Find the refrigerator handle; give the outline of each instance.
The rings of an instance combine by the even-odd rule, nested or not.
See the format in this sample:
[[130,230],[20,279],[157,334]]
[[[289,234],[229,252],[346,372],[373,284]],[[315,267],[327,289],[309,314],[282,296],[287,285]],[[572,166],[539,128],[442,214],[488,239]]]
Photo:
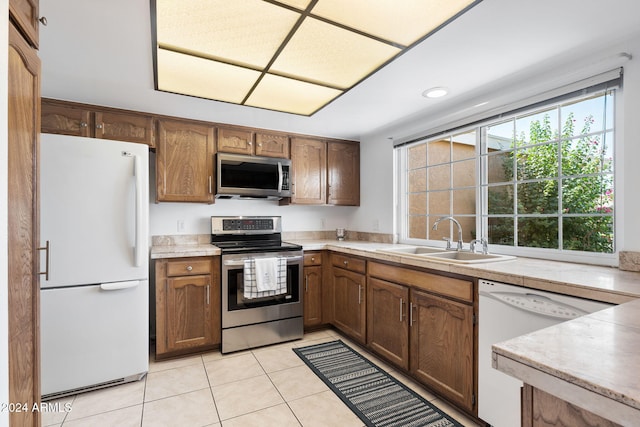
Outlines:
[[143,171],[141,165],[141,160],[139,156],[134,156],[134,170],[136,191],[135,192],[135,245],[134,264],[137,268],[141,266],[143,262],[143,257],[145,252],[144,248],[145,242],[142,241],[144,232],[143,227],[143,187],[143,177],[142,175]]
[[140,280],[135,280],[133,281],[115,282],[107,283],[103,283],[99,285],[102,290],[109,291],[120,290],[134,288],[140,284]]

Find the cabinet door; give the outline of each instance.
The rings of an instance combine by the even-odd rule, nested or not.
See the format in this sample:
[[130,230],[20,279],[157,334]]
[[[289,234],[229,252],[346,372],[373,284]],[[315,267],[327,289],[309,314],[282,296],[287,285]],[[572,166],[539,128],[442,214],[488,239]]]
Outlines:
[[359,144],[351,143],[332,142],[330,141],[327,146],[328,166],[328,186],[327,203],[335,205],[345,205],[358,206],[360,203],[360,167]]
[[335,326],[358,341],[364,344],[366,337],[366,325],[365,321],[366,311],[366,305],[365,301],[366,295],[366,277],[362,274],[338,268],[332,268],[333,279],[334,307],[333,313]]
[[289,140],[288,136],[284,135],[261,133],[256,133],[256,140],[255,155],[261,156],[279,158],[290,158],[290,153]]
[[253,132],[244,130],[220,127],[216,130],[218,135],[217,142],[217,151],[221,152],[243,154],[250,155],[254,155],[253,140]]
[[409,300],[409,289],[404,286],[369,277],[367,285],[367,343],[372,349],[398,366],[408,370],[409,354],[409,333],[407,316]]
[[26,35],[28,43],[35,48],[39,48],[39,0],[9,0],[9,10],[11,16],[20,28],[21,32]]
[[41,133],[61,134],[66,135],[88,137],[92,136],[91,131],[93,126],[91,122],[91,112],[85,109],[77,108],[52,103],[42,102]]
[[213,203],[213,153],[214,145],[213,128],[180,121],[163,121],[158,122],[157,154],[156,159],[157,201],[194,202],[204,202]]
[[411,353],[410,370],[416,378],[441,393],[453,402],[470,411],[473,409],[474,375],[474,361],[473,310],[472,306],[427,293],[412,290],[410,321]]
[[[40,293],[39,278],[39,263],[36,250],[40,244],[39,227],[39,183],[38,144],[40,129],[40,62],[35,50],[22,37],[11,22],[9,26],[8,69],[8,121],[9,125],[7,137],[7,179],[9,184],[7,190],[7,246],[8,250],[6,283],[8,306],[7,318],[9,335],[7,351],[9,363],[8,376],[8,400],[0,403],[26,404],[29,408],[40,404],[40,382],[39,297]],[[23,411],[9,411],[9,424],[17,426],[40,426],[40,411]]]
[[145,144],[154,147],[152,118],[149,116],[112,112],[95,112],[95,137],[100,138]]
[[166,279],[166,319],[165,324],[167,329],[166,342],[167,351],[174,351],[194,347],[199,347],[214,344],[213,330],[211,322],[211,296],[212,292],[210,275],[174,277]]
[[311,266],[309,267],[304,267],[304,295],[303,299],[304,311],[304,327],[314,326],[322,324],[322,266]]
[[292,180],[293,185],[292,192],[291,203],[302,204],[326,204],[326,143],[320,140],[297,138],[293,138],[291,142],[291,156],[293,169]]

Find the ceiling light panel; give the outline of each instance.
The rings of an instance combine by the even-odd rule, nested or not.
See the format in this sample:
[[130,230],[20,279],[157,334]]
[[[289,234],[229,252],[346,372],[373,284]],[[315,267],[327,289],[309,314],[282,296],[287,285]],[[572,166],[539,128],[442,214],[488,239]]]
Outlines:
[[279,3],[285,4],[296,8],[300,10],[305,10],[308,6],[310,4],[311,0],[278,0]]
[[170,0],[157,0],[157,41],[159,46],[179,51],[186,51],[233,64],[261,68],[266,66],[300,17],[300,13],[260,0],[192,0],[188,1]]
[[271,71],[277,73],[338,88],[346,89],[352,86],[399,53],[400,49],[385,43],[381,43],[370,38],[326,23],[313,18],[306,18],[271,67]]
[[158,66],[157,77],[159,90],[234,103],[240,103],[260,76],[260,72],[170,51],[158,49],[157,56]]
[[266,74],[260,82],[244,105],[246,105],[304,115],[310,115],[342,93],[342,91],[279,76]]
[[474,0],[411,0],[393,1],[352,0],[348,1],[340,0],[319,0],[312,10],[313,14],[375,36],[401,45],[408,46],[414,43],[457,14],[476,1]]

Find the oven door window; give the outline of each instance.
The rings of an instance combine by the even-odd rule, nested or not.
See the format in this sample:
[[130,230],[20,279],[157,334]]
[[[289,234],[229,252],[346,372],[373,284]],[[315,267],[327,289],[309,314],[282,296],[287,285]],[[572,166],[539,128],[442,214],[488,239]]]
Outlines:
[[259,307],[289,303],[296,303],[300,301],[300,297],[299,293],[300,289],[299,278],[301,265],[297,264],[287,264],[287,289],[286,293],[272,296],[257,298],[244,298],[244,277],[243,268],[230,269],[227,271],[228,289],[228,310],[231,311]]

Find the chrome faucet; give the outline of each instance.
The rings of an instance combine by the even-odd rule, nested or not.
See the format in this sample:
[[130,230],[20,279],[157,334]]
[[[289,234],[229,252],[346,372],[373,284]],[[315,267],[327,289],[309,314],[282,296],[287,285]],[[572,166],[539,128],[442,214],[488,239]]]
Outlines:
[[[462,232],[462,228],[460,224],[456,219],[451,216],[445,216],[447,217],[442,217],[437,220],[434,224],[432,228],[433,230],[437,230],[438,224],[443,220],[448,220],[453,222],[457,225],[458,229],[458,234],[457,251],[461,251],[463,247]],[[443,238],[447,243],[446,250],[451,250],[451,242],[450,238],[447,237]]]
[[475,245],[479,243],[482,244],[482,254],[488,254],[488,242],[486,238],[482,238],[478,239],[475,239],[470,242],[470,252],[475,253]]

